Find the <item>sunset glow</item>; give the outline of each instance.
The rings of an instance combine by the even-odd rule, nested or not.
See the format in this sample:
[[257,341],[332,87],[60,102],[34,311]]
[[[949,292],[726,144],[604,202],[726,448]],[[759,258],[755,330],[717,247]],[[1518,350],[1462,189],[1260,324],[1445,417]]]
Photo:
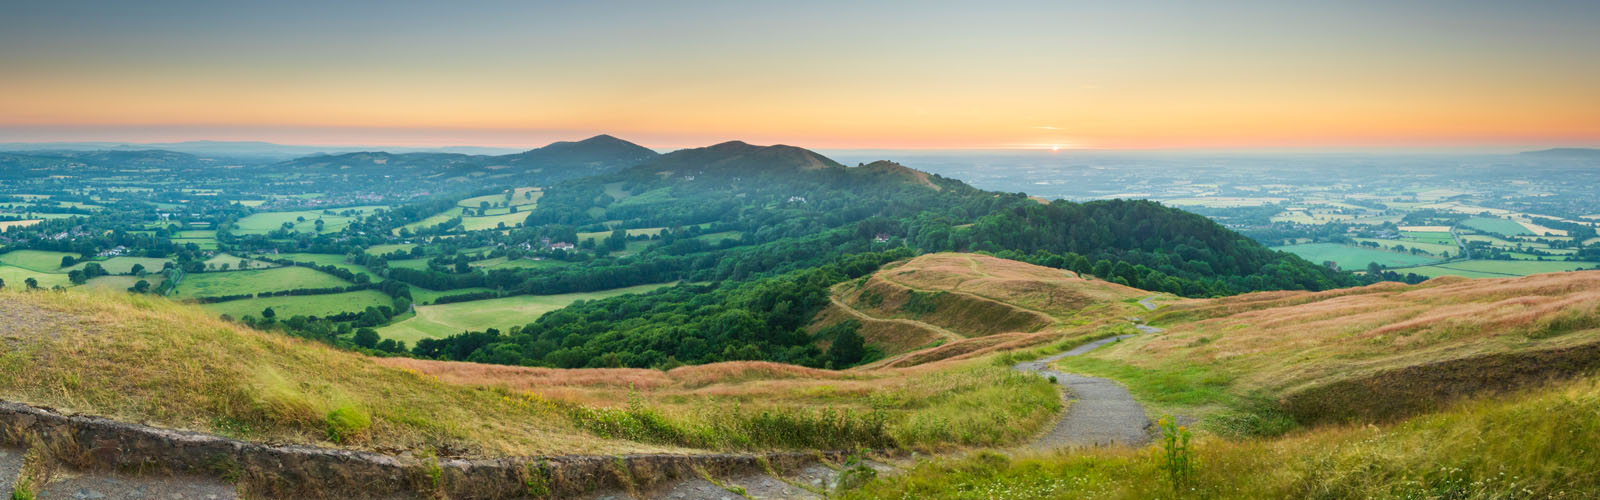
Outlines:
[[457,144],[528,146],[605,131],[656,147],[699,145],[731,138],[832,148],[1079,148],[1426,147],[1600,144],[1600,69],[1594,4],[1571,3],[1530,10],[1511,5],[1443,2],[1288,5],[1273,2],[1148,8],[1062,1],[979,10],[957,2],[874,6],[852,2],[778,6],[723,3],[534,6],[518,2],[495,5],[295,3],[248,7],[166,2],[136,5],[109,2],[102,5],[5,7],[0,23],[0,141],[248,139],[298,143]]

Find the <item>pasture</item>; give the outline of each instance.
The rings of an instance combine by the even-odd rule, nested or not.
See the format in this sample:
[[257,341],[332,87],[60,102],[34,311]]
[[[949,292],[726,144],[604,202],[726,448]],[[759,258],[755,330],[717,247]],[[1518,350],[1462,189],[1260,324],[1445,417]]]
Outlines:
[[1462,222],[1462,225],[1477,230],[1505,236],[1531,235],[1534,234],[1521,224],[1507,219],[1483,217],[1471,217]]
[[68,271],[60,267],[62,257],[69,256],[75,259],[80,256],[74,253],[34,250],[16,250],[0,255],[0,264],[4,264],[38,272],[51,273],[65,273]]
[[70,267],[61,269],[61,273],[84,268],[90,262],[95,262],[99,264],[108,272],[112,274],[128,274],[134,265],[142,265],[145,271],[153,273],[161,271],[168,259],[159,258],[133,257],[119,256],[102,260],[81,262]]
[[66,273],[49,273],[41,272],[10,265],[0,265],[0,280],[4,280],[4,287],[8,289],[25,289],[25,280],[31,277],[35,279],[41,288],[48,288],[59,285],[64,286],[71,285]]
[[204,262],[208,270],[222,270],[225,263],[228,269],[234,270],[253,269],[264,269],[278,266],[272,263],[251,259],[247,259],[224,253],[219,253]]
[[635,286],[602,291],[553,295],[525,295],[439,305],[416,306],[417,316],[379,329],[379,333],[385,338],[405,341],[410,345],[423,338],[438,338],[466,331],[482,331],[488,328],[498,328],[503,331],[511,326],[530,323],[545,313],[565,307],[578,300],[594,300],[632,293],[641,293],[669,285],[671,283]]
[[147,281],[153,290],[166,279],[162,274],[150,274],[142,277],[123,275],[102,276],[91,279],[81,286],[85,289],[94,290],[125,291],[132,287],[140,280]]
[[367,274],[375,282],[380,282],[383,278],[376,272],[367,267],[356,264],[348,263],[344,255],[301,253],[284,253],[272,257],[279,260],[286,259],[296,262],[311,262],[320,266],[332,266],[358,274]]
[[1397,246],[1402,246],[1408,250],[1413,248],[1421,250],[1435,256],[1454,255],[1459,252],[1459,248],[1455,245],[1451,244],[1440,244],[1411,241],[1399,239],[1354,238],[1359,242],[1369,242],[1377,244],[1385,250],[1391,250]]
[[1471,260],[1465,261],[1397,269],[1391,269],[1399,273],[1414,273],[1428,277],[1447,276],[1458,276],[1472,278],[1511,277],[1545,273],[1569,271],[1584,269],[1593,269],[1600,264],[1593,262],[1541,261],[1524,260]]
[[[293,231],[305,233],[317,233],[315,222],[319,218],[325,221],[321,233],[335,233],[347,227],[356,217],[341,215],[329,215],[319,210],[304,210],[300,211],[268,212],[253,214],[237,221],[233,232],[237,234],[264,234],[281,228],[286,223],[292,224]],[[378,210],[388,208],[383,206],[361,206],[328,209],[327,211],[336,213],[355,212],[357,216],[369,214]]]
[[1311,262],[1319,264],[1326,261],[1336,262],[1343,270],[1364,270],[1371,261],[1385,267],[1415,266],[1435,262],[1437,258],[1420,255],[1405,254],[1384,250],[1379,250],[1332,243],[1313,243],[1307,244],[1271,247],[1275,250],[1291,252]]
[[350,283],[331,275],[312,269],[301,267],[281,267],[269,269],[197,273],[188,274],[173,294],[176,297],[193,297],[222,296],[306,288],[322,288],[346,286]]
[[453,218],[461,216],[464,210],[459,206],[428,217],[422,220],[408,224],[394,230],[394,234],[399,234],[402,229],[408,230],[414,232],[418,230],[435,226],[448,221]]
[[510,213],[480,217],[463,217],[462,229],[469,231],[473,231],[491,229],[498,229],[502,224],[506,228],[516,227],[521,225],[527,219],[528,214],[524,212]]
[[482,203],[487,202],[494,207],[535,205],[543,193],[539,188],[527,187],[515,188],[508,201],[507,194],[492,194],[464,199],[458,202],[458,206],[469,208],[480,208]]
[[416,244],[384,244],[382,245],[374,245],[365,249],[365,253],[376,256],[383,255],[399,251],[409,252],[413,248],[417,246]]
[[542,260],[526,259],[509,260],[505,256],[481,260],[470,262],[471,266],[486,270],[503,269],[544,268],[568,266],[572,264],[564,261],[546,259]]
[[392,299],[382,293],[372,290],[359,291],[330,294],[256,298],[200,305],[200,307],[218,314],[226,314],[234,318],[241,318],[246,315],[261,317],[263,309],[271,307],[280,319],[299,315],[308,316],[325,316],[346,312],[360,312],[371,306],[375,307],[392,305]]

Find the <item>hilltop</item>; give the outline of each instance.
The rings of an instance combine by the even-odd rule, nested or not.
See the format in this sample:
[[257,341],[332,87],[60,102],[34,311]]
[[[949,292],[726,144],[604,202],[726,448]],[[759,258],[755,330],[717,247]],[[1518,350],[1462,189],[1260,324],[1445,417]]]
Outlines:
[[659,156],[655,151],[615,137],[603,134],[579,141],[563,141],[517,154],[501,156],[495,159],[525,172],[542,173],[542,178],[554,181],[604,173],[641,164]]

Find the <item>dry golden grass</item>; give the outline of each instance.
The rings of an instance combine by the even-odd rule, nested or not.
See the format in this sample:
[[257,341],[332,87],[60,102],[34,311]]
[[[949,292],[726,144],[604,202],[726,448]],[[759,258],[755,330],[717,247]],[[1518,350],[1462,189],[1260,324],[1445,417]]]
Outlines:
[[1110,374],[1116,372],[1137,388],[1140,378],[1202,371],[1235,396],[1258,391],[1281,396],[1338,381],[1365,379],[1376,374],[1509,353],[1528,353],[1600,342],[1600,272],[1570,272],[1501,279],[1436,279],[1414,286],[1391,283],[1327,292],[1270,292],[1174,305],[1155,317],[1166,333],[1141,336],[1067,363],[1067,368]]
[[[4,291],[0,301],[0,398],[119,419],[261,440],[387,450],[415,450],[467,456],[485,456],[690,451],[896,444],[916,448],[1006,444],[1026,437],[1050,420],[1060,405],[1052,385],[985,362],[947,363],[932,369],[841,372],[764,362],[731,362],[661,371],[636,369],[552,369],[404,359],[371,358],[308,341],[249,329],[213,318],[202,310],[157,297],[107,293]],[[335,415],[369,416],[370,427],[334,432]],[[818,440],[815,429],[847,429],[853,435]]]

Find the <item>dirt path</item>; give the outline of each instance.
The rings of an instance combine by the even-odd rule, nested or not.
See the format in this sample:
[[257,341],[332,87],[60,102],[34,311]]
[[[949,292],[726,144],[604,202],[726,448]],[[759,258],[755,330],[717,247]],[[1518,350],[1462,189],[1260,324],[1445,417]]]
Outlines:
[[954,332],[932,324],[914,320],[899,318],[881,318],[872,316],[855,309],[837,298],[829,296],[831,303],[843,311],[864,321],[878,321],[904,324],[932,331],[947,340],[957,341],[968,338]]
[[[1065,397],[1069,399],[1067,411],[1051,430],[1033,442],[1030,447],[1040,449],[1055,449],[1065,447],[1120,445],[1142,445],[1150,440],[1150,422],[1142,406],[1134,400],[1125,387],[1109,379],[1060,372],[1050,368],[1051,364],[1063,358],[1083,355],[1101,347],[1134,336],[1130,334],[1098,340],[1052,356],[1015,365],[1015,369],[1054,378],[1066,391]],[[1145,334],[1162,332],[1160,328],[1146,325],[1135,318],[1135,328]],[[1153,310],[1160,306],[1148,302],[1153,296],[1138,301],[1148,310]]]

